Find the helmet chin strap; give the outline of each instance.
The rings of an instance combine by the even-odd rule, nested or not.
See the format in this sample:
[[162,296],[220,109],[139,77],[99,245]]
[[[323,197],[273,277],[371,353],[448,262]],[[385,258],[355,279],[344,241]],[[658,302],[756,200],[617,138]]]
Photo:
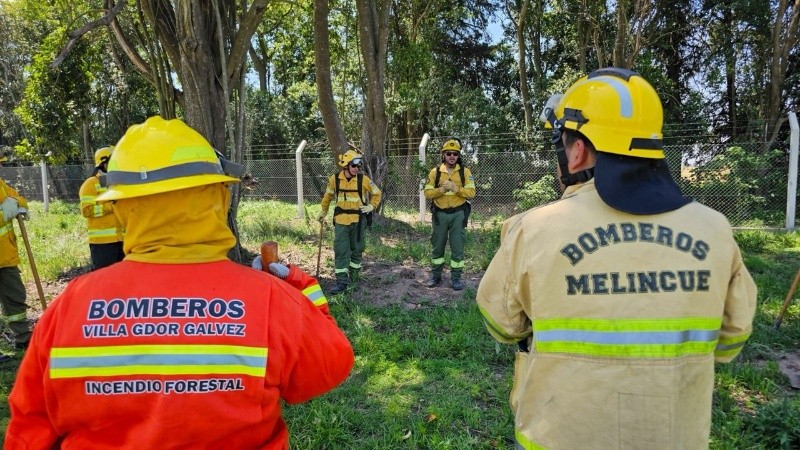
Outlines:
[[551,137],[551,141],[556,152],[560,173],[560,182],[566,187],[585,182],[593,178],[594,174],[594,167],[580,171],[576,173],[569,173],[568,160],[562,138],[562,125],[556,118],[554,112],[551,108],[547,108],[545,113],[548,121],[551,125],[553,130]]

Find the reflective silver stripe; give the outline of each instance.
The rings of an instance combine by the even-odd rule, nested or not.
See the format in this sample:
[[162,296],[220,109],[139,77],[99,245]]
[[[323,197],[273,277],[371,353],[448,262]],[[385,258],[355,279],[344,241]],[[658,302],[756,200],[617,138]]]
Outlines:
[[114,185],[130,185],[141,184],[194,175],[211,174],[224,175],[221,165],[217,163],[205,162],[191,162],[149,171],[134,172],[116,171],[117,170],[107,173],[107,182],[109,186]]
[[27,320],[27,313],[24,312],[13,315],[3,316],[3,321],[7,323],[14,322],[23,322]]
[[632,98],[625,84],[618,78],[610,76],[598,76],[600,77],[590,78],[585,80],[581,83],[574,85],[573,88],[585,83],[599,81],[607,84],[615,90],[619,98],[620,104],[620,115],[623,117],[628,118],[632,117],[633,113]]
[[229,354],[186,354],[174,353],[172,354],[146,354],[115,356],[60,357],[50,359],[50,367],[54,369],[67,368],[106,367],[125,366],[146,366],[211,365],[239,365],[257,368],[264,367],[266,363],[266,357]]
[[686,342],[711,342],[717,340],[718,330],[691,330],[646,332],[640,331],[615,332],[603,331],[581,331],[553,330],[535,332],[536,340],[542,342],[565,341],[594,343],[599,344],[678,344]]

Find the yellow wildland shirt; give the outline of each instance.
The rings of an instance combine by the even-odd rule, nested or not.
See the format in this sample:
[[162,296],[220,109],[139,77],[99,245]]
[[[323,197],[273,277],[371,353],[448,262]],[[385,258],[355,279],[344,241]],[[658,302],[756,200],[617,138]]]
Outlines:
[[[2,214],[0,214],[0,267],[11,267],[19,265],[20,262],[13,224],[14,218],[6,223],[3,219]],[[0,179],[0,204],[9,197],[15,198],[18,202],[19,207],[24,208],[28,208],[27,200],[7,184],[4,180]]]
[[[460,206],[470,199],[476,196],[474,179],[469,169],[465,167],[463,168],[464,180],[463,185],[459,173],[461,166],[457,163],[450,174],[448,173],[446,164],[442,163],[438,168],[439,174],[439,180],[436,184],[437,168],[435,167],[429,172],[428,179],[424,187],[424,195],[426,199],[433,200],[434,204],[440,209],[448,209]],[[448,180],[452,181],[458,188],[456,192],[447,191],[444,195],[437,189],[441,186]]]
[[[321,201],[321,209],[326,213],[335,196],[335,206],[345,211],[337,214],[334,210],[334,223],[342,225],[350,225],[359,221],[359,207],[369,203],[376,209],[380,203],[382,192],[366,175],[361,175],[362,181],[360,186],[358,186],[358,176],[354,176],[348,180],[344,175],[344,171],[340,171],[337,175],[330,176],[326,190]],[[338,196],[336,192],[336,182],[337,176],[339,180]],[[366,203],[362,203],[362,197]]]
[[515,415],[515,436],[519,448],[545,448],[552,449],[603,448],[689,449],[708,448],[715,363],[732,361],[750,335],[756,304],[756,287],[743,262],[728,221],[719,213],[695,201],[666,214],[630,215],[604,205],[592,181],[569,187],[561,200],[512,217],[503,223],[500,246],[478,287],[477,301],[489,332],[501,343],[526,342],[531,352],[517,352],[510,403]]
[[114,213],[112,202],[96,203],[96,197],[106,191],[106,187],[101,186],[100,181],[98,176],[90,176],[82,185],[79,192],[81,214],[87,219],[88,235],[90,244],[103,244],[123,241],[124,235],[124,231],[122,226]]

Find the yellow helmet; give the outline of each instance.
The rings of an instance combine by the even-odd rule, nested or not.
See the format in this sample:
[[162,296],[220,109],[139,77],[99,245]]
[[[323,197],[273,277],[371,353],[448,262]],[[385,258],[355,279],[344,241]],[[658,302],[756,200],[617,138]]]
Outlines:
[[114,148],[113,146],[107,146],[99,149],[95,152],[94,157],[95,167],[99,166],[110,159],[112,152]]
[[0,162],[4,162],[8,160],[8,158],[6,154],[6,151],[2,149],[0,149]]
[[555,118],[562,128],[578,131],[588,138],[594,145],[597,151],[641,158],[664,159],[662,140],[663,111],[661,102],[654,88],[638,73],[626,69],[614,68],[606,68],[595,71],[577,81],[566,91],[554,110]]
[[148,119],[144,123],[131,126],[116,145],[108,164],[107,178],[108,190],[97,198],[98,202],[143,196],[209,184],[239,182],[239,178],[227,175],[223,169],[224,164],[227,168],[230,163],[221,157],[203,136],[178,119],[166,120],[157,115]]
[[345,153],[338,156],[338,165],[343,168],[347,167],[347,165],[351,163],[355,165],[360,165],[362,162],[362,155],[354,149],[348,149]]
[[459,140],[455,139],[449,139],[443,144],[441,149],[440,152],[451,151],[456,151],[461,152],[461,144]]

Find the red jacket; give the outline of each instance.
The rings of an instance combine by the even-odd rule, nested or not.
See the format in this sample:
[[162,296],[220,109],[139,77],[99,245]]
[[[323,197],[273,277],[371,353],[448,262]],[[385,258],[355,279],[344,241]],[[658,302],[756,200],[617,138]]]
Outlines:
[[5,449],[83,448],[248,448],[288,448],[288,434],[281,416],[280,399],[290,403],[303,402],[331,390],[347,378],[354,361],[351,345],[330,315],[322,292],[313,278],[293,267],[286,282],[267,274],[227,261],[198,264],[172,265],[125,261],[75,279],[50,306],[36,327],[9,399],[12,417],[6,433]]

